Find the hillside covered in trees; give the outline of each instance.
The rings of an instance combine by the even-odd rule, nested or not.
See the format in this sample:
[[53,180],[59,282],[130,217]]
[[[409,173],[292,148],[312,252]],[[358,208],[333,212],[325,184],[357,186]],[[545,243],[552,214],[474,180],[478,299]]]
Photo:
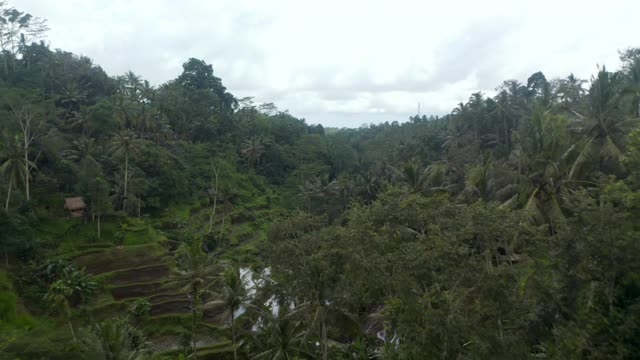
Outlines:
[[498,85],[495,95],[475,93],[445,116],[414,116],[407,121],[371,125],[353,129],[323,129],[276,107],[233,96],[204,60],[188,58],[179,77],[155,87],[132,72],[113,77],[88,58],[52,48],[40,40],[47,30],[44,20],[5,6],[0,15],[0,193],[3,199],[0,222],[0,358],[14,359],[576,359],[638,359],[640,351],[640,48],[620,51],[621,69],[598,68],[591,79],[547,79],[542,72]]

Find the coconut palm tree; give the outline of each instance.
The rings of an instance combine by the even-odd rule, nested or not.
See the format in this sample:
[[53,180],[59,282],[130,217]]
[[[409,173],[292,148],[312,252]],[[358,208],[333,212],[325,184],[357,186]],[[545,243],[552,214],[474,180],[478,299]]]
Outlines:
[[242,143],[241,151],[242,155],[247,158],[248,161],[251,168],[255,169],[259,163],[259,160],[265,150],[265,144],[264,140],[260,137],[254,136]]
[[88,131],[89,123],[91,120],[92,113],[87,106],[81,106],[78,111],[73,111],[70,120],[70,126],[73,128],[80,128],[82,131],[82,135],[85,137]]
[[141,331],[132,326],[126,318],[121,318],[108,319],[94,325],[84,331],[81,342],[87,353],[93,358],[108,360],[136,360],[149,358],[148,355],[146,340]]
[[89,296],[93,295],[98,285],[87,276],[83,270],[78,270],[75,266],[71,265],[63,269],[60,279],[51,284],[43,300],[48,302],[61,313],[65,316],[69,326],[70,331],[75,341],[77,341],[76,335],[71,320],[71,306],[85,302]]
[[190,306],[192,317],[191,339],[193,356],[196,357],[196,335],[199,313],[203,310],[202,303],[202,299],[212,295],[211,289],[217,282],[220,266],[213,256],[202,251],[202,241],[196,239],[190,244],[183,243],[176,251],[176,258],[179,276],[177,282],[183,284],[182,291],[186,293],[192,302]]
[[128,194],[128,190],[127,186],[128,182],[129,162],[129,158],[130,154],[139,152],[143,144],[143,140],[137,138],[134,132],[130,130],[124,130],[112,137],[111,146],[111,150],[114,155],[120,157],[124,157],[125,162],[124,165],[124,179],[123,183],[124,188],[123,199],[123,210],[126,206],[126,201]]
[[[8,185],[7,195],[5,203],[5,210],[8,210],[11,198],[12,191],[20,182],[24,182],[27,175],[25,172],[26,167],[25,164],[25,158],[23,157],[22,150],[18,144],[17,139],[6,138],[4,142],[5,144],[1,158],[4,160],[0,166],[0,173],[7,179]],[[29,161],[29,166],[35,168],[35,164]]]
[[115,115],[119,122],[121,127],[125,128],[129,128],[133,111],[131,103],[121,94],[116,94],[109,98],[109,103]]
[[587,116],[579,116],[578,121],[581,126],[582,140],[577,143],[579,153],[570,170],[569,179],[576,180],[582,167],[588,163],[595,163],[599,171],[606,166],[620,169],[622,165],[620,161],[622,157],[621,140],[629,126],[629,122],[622,116],[620,105],[620,92],[622,80],[619,73],[609,73],[604,66],[592,80],[588,95],[589,111]]
[[514,148],[507,163],[500,166],[494,164],[492,170],[492,176],[483,181],[491,184],[491,188],[497,199],[509,199],[504,202],[503,207],[518,207],[527,209],[533,221],[540,223],[547,221],[553,224],[564,217],[561,204],[561,194],[567,179],[571,151],[566,134],[567,121],[564,117],[552,114],[541,105],[537,105],[532,116],[523,125],[527,136],[514,136]]
[[72,112],[72,109],[77,108],[87,100],[87,92],[82,89],[75,83],[71,83],[63,88],[62,93],[60,97],[60,103],[66,107],[65,116]]
[[64,151],[62,154],[64,158],[79,163],[83,171],[83,176],[87,177],[87,171],[89,167],[98,167],[99,165],[96,159],[102,148],[97,144],[93,138],[82,137],[72,142],[72,148]]
[[136,74],[131,71],[127,71],[124,76],[126,85],[126,89],[130,100],[136,102],[140,101],[140,94],[144,86],[140,76]]
[[579,79],[572,73],[565,79],[561,79],[559,83],[558,94],[560,101],[564,104],[568,106],[574,104],[579,101],[582,97],[584,95],[585,91],[582,85],[587,81],[585,80]]
[[73,289],[64,282],[60,280],[55,282],[50,286],[46,295],[44,299],[51,304],[53,308],[57,308],[59,312],[63,314],[66,319],[71,333],[75,342],[77,339],[73,326],[71,322],[71,308],[69,299],[70,299],[73,293]]
[[623,94],[631,98],[631,107],[633,116],[640,119],[640,48],[631,48],[622,53],[621,58],[623,62],[623,68],[625,75],[623,90]]
[[242,275],[239,268],[235,267],[229,267],[222,273],[222,289],[220,293],[213,296],[219,299],[208,302],[204,308],[213,309],[222,309],[222,318],[227,320],[231,330],[233,349],[234,347],[234,360],[238,360],[237,350],[238,346],[235,320],[241,313],[241,308],[245,309],[248,305],[249,295],[246,281]]
[[302,349],[302,341],[304,330],[302,308],[293,309],[290,303],[281,300],[277,305],[277,309],[264,305],[259,307],[259,316],[251,334],[249,342],[251,356],[250,360],[277,360],[294,359],[298,355],[311,356]]

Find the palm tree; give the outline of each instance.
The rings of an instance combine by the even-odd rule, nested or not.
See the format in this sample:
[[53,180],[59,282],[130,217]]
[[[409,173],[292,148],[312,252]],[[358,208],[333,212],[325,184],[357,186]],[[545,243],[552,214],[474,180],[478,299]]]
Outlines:
[[107,360],[135,360],[148,358],[146,348],[147,344],[143,335],[139,330],[132,326],[126,318],[114,318],[105,320],[86,329],[85,333],[81,340],[86,350],[92,357]]
[[69,326],[70,331],[75,341],[77,341],[76,335],[71,320],[71,306],[77,304],[85,302],[95,291],[98,285],[82,270],[78,270],[75,266],[71,265],[63,269],[61,278],[50,285],[44,299],[65,316]]
[[71,112],[73,108],[76,108],[86,101],[86,97],[87,93],[76,84],[72,83],[63,88],[62,93],[60,100],[61,104],[66,106],[65,116]]
[[73,289],[64,282],[62,280],[58,280],[52,284],[49,288],[47,293],[44,299],[64,315],[68,323],[68,325],[74,341],[77,341],[77,339],[73,326],[71,322],[71,308],[69,299],[70,299],[73,293]]
[[72,142],[72,149],[66,150],[62,153],[63,157],[69,160],[77,162],[80,164],[83,170],[83,176],[87,177],[87,168],[93,166],[97,166],[99,165],[96,159],[102,148],[96,144],[93,138],[82,137]]
[[551,225],[564,218],[561,203],[561,195],[568,176],[569,158],[572,148],[568,146],[566,135],[567,120],[563,116],[552,115],[549,110],[545,110],[541,104],[534,108],[533,114],[524,124],[526,135],[522,137],[518,136],[514,137],[514,148],[510,155],[509,161],[503,166],[494,165],[492,171],[492,178],[488,180],[498,199],[509,198],[504,202],[503,207],[518,207],[525,208],[535,222],[542,223],[547,220]]
[[561,79],[559,84],[558,93],[561,102],[567,105],[571,105],[576,103],[583,96],[585,91],[582,85],[587,81],[585,80],[579,79],[572,73],[565,79]]
[[588,95],[589,105],[589,115],[577,118],[582,127],[583,140],[577,144],[580,151],[569,173],[569,179],[576,180],[578,173],[582,166],[593,160],[597,162],[598,169],[602,170],[603,165],[609,165],[621,167],[622,152],[620,148],[620,140],[628,127],[622,116],[620,109],[620,91],[621,79],[619,73],[609,73],[604,66],[592,80]]
[[222,276],[222,290],[220,294],[214,295],[219,299],[207,303],[204,307],[213,309],[217,308],[223,310],[222,317],[228,319],[229,324],[232,336],[232,342],[234,349],[234,360],[238,360],[237,349],[237,336],[235,326],[235,319],[241,314],[239,310],[248,306],[248,302],[249,296],[246,282],[238,267],[228,267]]
[[132,109],[131,105],[127,99],[121,94],[116,94],[109,98],[109,102],[112,109],[116,116],[119,121],[120,125],[124,128],[129,128],[130,124]]
[[142,199],[143,195],[145,194],[149,184],[147,180],[141,177],[135,176],[137,174],[134,172],[131,177],[130,182],[130,190],[134,198],[134,200],[137,204],[137,214],[138,218],[141,218],[141,208],[144,203]]
[[137,138],[134,132],[130,130],[124,130],[114,136],[111,143],[111,151],[116,156],[124,156],[125,161],[124,168],[124,180],[123,209],[126,207],[126,201],[128,194],[128,190],[127,186],[128,182],[129,160],[129,154],[139,152],[143,144],[142,140]]
[[140,93],[143,88],[143,83],[140,76],[136,74],[131,71],[129,71],[124,74],[126,85],[126,89],[128,93],[130,100],[136,102],[140,100]]
[[[22,151],[18,144],[18,140],[7,138],[4,143],[6,144],[2,157],[4,160],[0,166],[0,173],[5,176],[8,182],[8,189],[5,204],[5,210],[8,210],[12,193],[12,189],[19,183],[24,181],[26,176],[28,176],[25,172],[25,160],[22,154]],[[29,161],[28,165],[35,168],[35,164]]]
[[309,180],[305,181],[303,185],[299,187],[300,195],[307,203],[307,211],[311,212],[311,201],[315,198],[319,198],[328,199],[340,194],[341,188],[342,187],[339,181],[337,180],[328,181],[327,179],[321,181],[318,177],[313,177]]
[[434,162],[424,169],[415,160],[403,165],[402,169],[391,168],[395,171],[395,178],[408,188],[411,193],[424,193],[445,192],[450,190],[452,185],[448,184],[447,172],[449,164],[445,161]]
[[250,360],[279,360],[294,359],[298,354],[309,355],[302,348],[302,340],[304,329],[302,319],[301,308],[293,309],[290,303],[282,301],[277,304],[277,309],[273,310],[271,306],[261,306],[258,320],[255,325],[249,342],[252,355]]
[[318,178],[314,177],[310,180],[305,181],[303,185],[299,186],[300,196],[306,201],[307,205],[307,212],[311,212],[311,200],[317,197],[321,195],[321,189],[322,185],[321,182]]
[[265,141],[260,137],[255,136],[243,142],[241,150],[242,155],[246,157],[249,162],[250,167],[255,169],[255,167],[259,164],[259,160],[265,150]]
[[91,120],[92,113],[87,106],[81,106],[78,111],[73,111],[70,119],[72,129],[77,127],[81,128],[83,136],[86,136],[89,125],[89,123]]
[[201,302],[203,298],[212,294],[211,289],[216,283],[219,270],[219,266],[212,256],[202,251],[202,243],[199,239],[189,244],[184,243],[176,250],[176,258],[180,274],[178,281],[182,283],[186,282],[182,289],[187,294],[191,301],[192,325],[191,334],[192,348],[194,359],[196,356],[196,333],[199,313],[202,309]]
[[640,49],[636,48],[634,49],[629,49],[622,53],[621,58],[625,75],[623,91],[623,94],[631,97],[632,107],[632,115],[640,120]]

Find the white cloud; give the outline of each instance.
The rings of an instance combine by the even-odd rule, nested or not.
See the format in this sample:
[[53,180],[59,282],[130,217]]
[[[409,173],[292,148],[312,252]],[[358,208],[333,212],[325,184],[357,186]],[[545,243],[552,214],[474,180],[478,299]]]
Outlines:
[[181,64],[192,56],[212,63],[216,74],[236,97],[253,96],[260,102],[272,102],[311,123],[356,127],[363,123],[404,120],[417,111],[417,103],[421,103],[423,113],[444,114],[475,91],[490,92],[504,80],[514,78],[524,82],[531,73],[542,70],[550,79],[572,73],[587,79],[598,64],[617,67],[617,50],[638,45],[636,15],[640,10],[640,3],[634,0],[592,1],[544,1],[530,2],[504,1],[415,1],[335,0],[313,1],[278,0],[274,1],[246,0],[187,1],[151,0],[65,0],[54,2],[47,0],[23,0],[12,5],[49,20],[49,40],[54,47],[89,56],[111,74],[120,74],[130,69],[157,85],[175,77],[181,72]]

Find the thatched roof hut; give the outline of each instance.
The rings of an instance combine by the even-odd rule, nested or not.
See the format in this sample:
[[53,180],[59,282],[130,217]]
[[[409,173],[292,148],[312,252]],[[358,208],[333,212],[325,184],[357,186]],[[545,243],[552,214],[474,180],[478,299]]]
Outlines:
[[83,216],[87,207],[82,197],[72,197],[70,198],[65,198],[64,210],[69,210],[72,217],[79,217]]

